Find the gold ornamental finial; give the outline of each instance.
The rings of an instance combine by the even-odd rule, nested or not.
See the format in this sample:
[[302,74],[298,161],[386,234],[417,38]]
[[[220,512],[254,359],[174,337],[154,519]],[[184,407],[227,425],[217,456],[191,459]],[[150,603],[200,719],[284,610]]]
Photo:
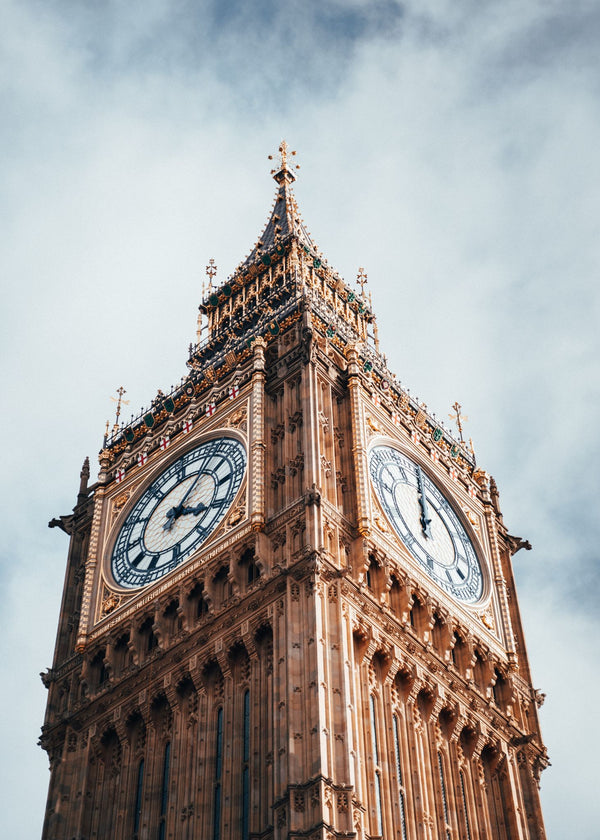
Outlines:
[[461,414],[462,407],[456,400],[452,407],[455,413],[453,414],[449,414],[449,419],[456,421],[459,433],[460,441],[464,443],[462,421],[468,421],[468,416]]
[[364,267],[359,267],[357,276],[356,280],[357,284],[361,286],[361,296],[364,300],[364,287],[367,283],[367,279],[368,275],[364,271]]
[[113,426],[113,433],[117,431],[119,427],[119,419],[122,405],[128,405],[130,401],[123,399],[123,395],[127,393],[123,386],[120,386],[117,390],[118,397],[111,396],[110,398],[112,401],[117,403],[116,410],[115,422]]
[[[292,182],[297,179],[292,169],[298,170],[301,167],[296,163],[290,168],[288,165],[288,155],[292,156],[296,156],[297,152],[289,149],[289,145],[283,139],[278,149],[280,157],[279,169],[274,168],[270,171],[275,180],[279,183],[283,181],[288,181]],[[269,161],[274,159],[274,155],[268,155]]]
[[209,265],[206,266],[206,273],[209,278],[208,291],[212,290],[213,280],[217,273],[217,267],[213,258],[209,259]]

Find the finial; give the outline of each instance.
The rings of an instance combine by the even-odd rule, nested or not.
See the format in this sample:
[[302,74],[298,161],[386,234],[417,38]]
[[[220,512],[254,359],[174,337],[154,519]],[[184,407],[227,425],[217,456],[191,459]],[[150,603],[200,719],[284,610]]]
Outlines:
[[123,386],[120,386],[117,390],[118,398],[111,396],[110,398],[112,401],[117,403],[116,411],[115,422],[113,426],[113,433],[118,432],[119,424],[119,419],[122,405],[128,405],[130,401],[123,399],[123,395],[127,393]]
[[372,318],[373,336],[374,343],[376,351],[379,353],[380,349],[379,337],[376,316],[373,314]]
[[209,259],[209,265],[206,266],[206,273],[209,278],[208,290],[211,291],[213,286],[213,280],[217,273],[217,267],[213,258]]
[[476,463],[476,459],[474,447],[472,438],[469,438],[469,447],[471,454],[473,458],[473,462]]
[[82,469],[80,473],[80,484],[78,496],[78,503],[80,503],[87,498],[88,492],[88,483],[90,475],[90,468],[89,457],[86,457],[83,463]]
[[461,443],[464,443],[462,421],[468,421],[468,416],[461,414],[462,407],[456,400],[452,407],[454,410],[455,414],[449,414],[449,419],[456,421],[459,433]]
[[368,275],[364,271],[364,267],[359,267],[357,276],[356,280],[357,284],[361,286],[361,296],[364,300],[364,287],[367,283],[367,279]]
[[[287,182],[291,183],[296,180],[296,175],[294,174],[293,169],[297,170],[301,167],[297,164],[293,165],[291,169],[288,165],[288,155],[294,156],[298,153],[294,150],[290,151],[286,141],[283,139],[278,149],[280,157],[280,162],[279,169],[274,168],[270,171],[277,183]],[[274,159],[274,155],[268,155],[269,161]]]

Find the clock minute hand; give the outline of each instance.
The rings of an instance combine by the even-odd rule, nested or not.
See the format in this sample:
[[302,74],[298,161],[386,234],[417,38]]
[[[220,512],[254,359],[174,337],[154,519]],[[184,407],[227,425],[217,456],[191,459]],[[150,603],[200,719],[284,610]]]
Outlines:
[[422,471],[419,465],[417,467],[417,476],[419,499],[422,513],[420,519],[421,524],[424,535],[429,538],[432,538],[430,527],[431,520],[428,513],[428,507],[426,498]]

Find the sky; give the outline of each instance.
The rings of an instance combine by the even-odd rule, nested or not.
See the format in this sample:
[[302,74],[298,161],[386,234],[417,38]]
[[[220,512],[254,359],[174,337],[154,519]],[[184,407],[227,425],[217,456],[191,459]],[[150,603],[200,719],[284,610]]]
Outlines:
[[600,5],[584,0],[476,0],[289,0],[170,0],[1,0],[0,5],[0,252],[3,421],[0,580],[2,790],[4,835],[16,840],[40,837],[48,780],[47,756],[36,745],[47,695],[37,674],[51,665],[67,551],[67,537],[46,522],[74,507],[82,461],[89,454],[94,474],[105,423],[115,415],[110,396],[123,384],[134,414],[185,374],[208,259],[214,258],[222,282],[249,252],[267,220],[275,190],[268,159],[285,136],[301,165],[295,191],[304,220],[327,259],[350,283],[364,266],[387,362],[402,382],[445,422],[456,399],[462,405],[479,464],[496,478],[508,531],[531,540],[533,551],[517,553],[513,563],[535,685],[548,696],[539,716],[552,765],[543,773],[541,791],[548,838],[597,839],[597,732],[600,534],[598,528],[600,127]]

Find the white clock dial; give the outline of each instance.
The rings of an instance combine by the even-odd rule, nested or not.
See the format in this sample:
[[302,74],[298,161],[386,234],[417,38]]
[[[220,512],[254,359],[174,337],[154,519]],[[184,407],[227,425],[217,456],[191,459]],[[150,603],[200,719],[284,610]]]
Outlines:
[[246,468],[246,451],[241,442],[228,436],[207,441],[181,456],[157,477],[138,499],[120,531],[113,550],[111,568],[114,580],[123,587],[136,588],[152,583],[171,571],[189,558],[211,535],[226,515],[240,487]]
[[380,445],[372,448],[369,454],[369,466],[371,478],[378,498],[395,531],[415,559],[433,580],[456,599],[469,603],[476,603],[483,595],[483,575],[474,545],[454,509],[443,493],[416,463],[393,447]]

